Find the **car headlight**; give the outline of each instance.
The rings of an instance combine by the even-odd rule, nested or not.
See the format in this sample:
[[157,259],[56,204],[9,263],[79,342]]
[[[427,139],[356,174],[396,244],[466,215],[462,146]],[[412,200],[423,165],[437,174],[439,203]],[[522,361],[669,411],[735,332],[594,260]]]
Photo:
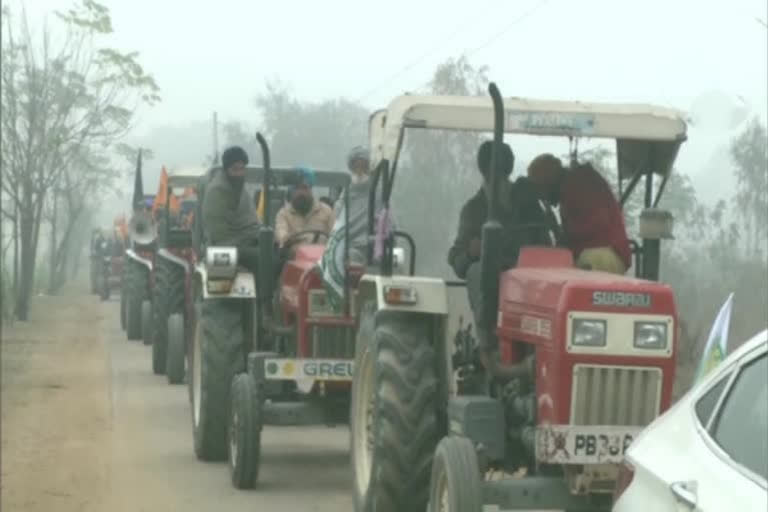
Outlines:
[[574,319],[573,324],[571,344],[575,346],[606,346],[606,321],[602,320],[580,319]]
[[636,322],[634,328],[634,347],[641,349],[665,349],[667,346],[667,324],[662,322]]

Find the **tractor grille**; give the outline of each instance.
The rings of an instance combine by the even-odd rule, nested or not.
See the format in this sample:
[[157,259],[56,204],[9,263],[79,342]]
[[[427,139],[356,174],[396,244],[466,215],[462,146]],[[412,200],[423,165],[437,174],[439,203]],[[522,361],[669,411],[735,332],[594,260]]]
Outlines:
[[316,325],[310,327],[310,337],[312,344],[312,358],[354,358],[354,332],[351,327],[335,326],[320,326]]
[[646,426],[659,414],[662,379],[662,371],[657,368],[648,368],[613,366],[575,365],[572,382],[571,424],[578,425]]

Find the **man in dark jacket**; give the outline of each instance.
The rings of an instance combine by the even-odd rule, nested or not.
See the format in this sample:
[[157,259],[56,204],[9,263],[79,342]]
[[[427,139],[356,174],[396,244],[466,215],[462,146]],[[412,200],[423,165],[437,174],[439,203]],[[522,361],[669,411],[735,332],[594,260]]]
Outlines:
[[259,223],[252,195],[248,193],[244,186],[245,178],[245,170],[249,160],[246,152],[237,145],[225,150],[222,155],[222,169],[216,172],[205,189],[202,208],[202,224],[206,244],[210,246],[234,246],[238,248],[239,261],[255,272],[257,251],[256,247]]
[[[509,182],[509,177],[514,167],[514,155],[509,145],[504,144],[499,157],[501,161],[500,169],[502,173],[498,184],[499,204],[499,219],[505,231],[503,244],[504,258],[502,262],[502,269],[509,269],[516,264],[521,246],[528,245],[553,245],[544,226],[548,223],[546,215],[536,199],[535,188],[527,178],[519,178],[514,182]],[[448,254],[448,261],[458,277],[466,280],[468,294],[475,321],[475,327],[482,354],[489,345],[493,332],[488,332],[482,322],[484,304],[480,275],[481,230],[487,218],[488,204],[483,186],[477,192],[463,207],[460,216],[458,234]],[[492,141],[486,141],[479,148],[477,161],[479,170],[486,181],[490,167]],[[520,224],[538,223],[540,227],[520,229]]]
[[528,175],[537,186],[541,197],[553,205],[559,204],[564,235],[579,267],[619,274],[624,274],[631,265],[632,255],[624,221],[623,213],[606,180],[589,163],[577,165],[567,172],[559,159],[550,154],[542,154],[534,159],[529,166]]

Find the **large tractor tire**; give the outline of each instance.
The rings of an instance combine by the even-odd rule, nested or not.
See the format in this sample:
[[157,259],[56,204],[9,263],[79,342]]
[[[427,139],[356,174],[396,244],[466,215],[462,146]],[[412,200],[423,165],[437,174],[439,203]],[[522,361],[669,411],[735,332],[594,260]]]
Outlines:
[[232,402],[229,426],[229,465],[231,478],[233,486],[238,489],[253,489],[257,484],[260,461],[261,433],[263,422],[262,412],[263,400],[260,387],[248,373],[242,373],[235,376],[232,385]]
[[137,266],[135,263],[130,263],[130,268],[127,273],[126,298],[126,329],[128,341],[138,340],[142,339],[142,304],[144,300],[144,291],[146,287],[146,278],[145,271]]
[[143,344],[148,346],[152,345],[152,341],[154,336],[152,317],[152,304],[150,300],[146,299],[142,301],[141,310],[142,336]]
[[184,316],[180,313],[175,313],[168,316],[167,327],[167,347],[165,372],[169,384],[180,384],[184,381],[185,372],[186,350]]
[[219,461],[226,460],[228,452],[228,442],[227,427],[230,416],[230,398],[232,381],[235,375],[245,371],[244,348],[243,310],[241,301],[227,299],[203,300],[198,312],[193,351],[192,386],[193,403],[192,414],[195,452],[198,459],[208,461]]
[[437,358],[429,338],[429,327],[424,318],[411,314],[386,312],[377,316],[375,302],[368,302],[362,308],[356,344],[356,357],[352,391],[351,419],[351,460],[353,472],[353,493],[356,512],[423,512],[428,504],[430,473],[434,452],[440,436],[437,414],[438,382],[436,375]]
[[165,371],[167,347],[168,285],[170,277],[170,271],[169,264],[158,258],[158,262],[155,268],[155,277],[153,289],[153,301],[152,318],[153,328],[152,351],[152,370],[155,375],[162,375]]
[[483,512],[483,499],[481,473],[475,449],[471,441],[463,437],[450,436],[442,439],[438,445],[433,462],[430,489],[429,512]]

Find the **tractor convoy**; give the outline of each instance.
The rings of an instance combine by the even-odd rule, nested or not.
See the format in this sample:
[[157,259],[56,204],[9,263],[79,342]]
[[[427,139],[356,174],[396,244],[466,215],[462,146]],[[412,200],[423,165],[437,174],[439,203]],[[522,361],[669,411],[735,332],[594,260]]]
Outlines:
[[[333,308],[319,267],[329,236],[327,230],[303,230],[281,245],[276,242],[276,214],[302,179],[301,168],[271,167],[269,147],[259,133],[262,167],[245,166],[244,186],[258,188],[259,220],[252,242],[257,266],[242,246],[210,243],[203,221],[203,203],[223,167],[163,170],[157,196],[144,196],[139,153],[130,225],[116,223],[109,243],[95,231],[92,242],[92,291],[108,299],[110,288],[120,286],[121,323],[129,339],[152,345],[151,369],[172,384],[187,383],[194,453],[201,461],[227,460],[234,488],[257,488],[263,427],[349,424],[353,498],[356,512],[458,511],[479,512],[489,505],[504,509],[610,510],[624,452],[640,431],[671,405],[679,331],[676,302],[671,287],[658,282],[662,240],[672,237],[672,214],[657,207],[688,128],[681,113],[649,105],[626,105],[503,98],[493,83],[487,97],[402,95],[369,118],[372,187],[368,204],[366,262],[360,263],[344,251],[342,305]],[[534,230],[550,236],[552,246],[523,246],[513,268],[502,267],[504,233],[499,218],[500,157],[504,134],[568,139],[576,162],[578,140],[601,139],[615,142],[622,207],[637,188],[644,189],[638,241],[633,241],[633,277],[577,268],[571,251],[561,245],[558,222],[514,225],[513,230]],[[494,359],[479,360],[465,282],[417,275],[417,237],[381,222],[395,199],[398,165],[407,134],[416,129],[493,133],[491,172],[483,179],[489,214],[482,230],[479,259],[484,317],[475,328],[493,332]],[[316,169],[311,187],[348,215],[351,178],[348,172]],[[342,222],[345,247],[349,248],[349,222]],[[246,206],[258,209],[249,192]]]

